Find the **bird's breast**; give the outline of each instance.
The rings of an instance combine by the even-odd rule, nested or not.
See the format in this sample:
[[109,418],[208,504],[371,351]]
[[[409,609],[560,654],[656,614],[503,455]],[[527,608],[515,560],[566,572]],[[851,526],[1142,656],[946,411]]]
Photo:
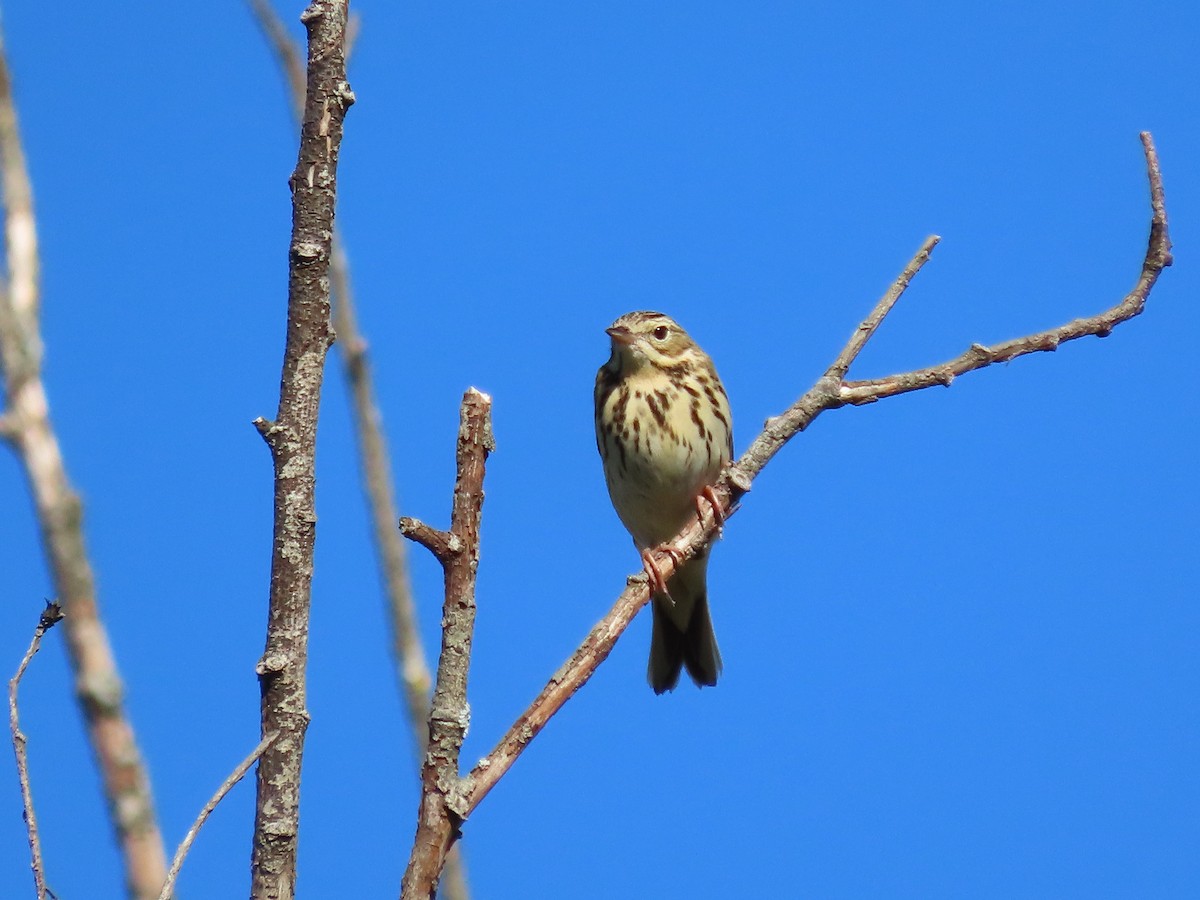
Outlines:
[[612,501],[623,523],[641,546],[650,546],[672,538],[695,512],[694,500],[705,486],[715,481],[728,457],[729,436],[719,420],[705,414],[700,400],[666,377],[627,379],[615,387],[604,400],[603,407],[597,410],[597,439],[603,443],[604,469]]

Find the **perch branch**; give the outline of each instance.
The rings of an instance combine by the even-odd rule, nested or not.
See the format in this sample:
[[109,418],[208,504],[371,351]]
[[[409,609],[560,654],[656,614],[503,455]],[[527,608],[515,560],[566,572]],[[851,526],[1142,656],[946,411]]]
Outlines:
[[324,362],[333,337],[330,320],[328,271],[335,206],[337,164],[345,114],[355,98],[345,79],[344,38],[348,0],[314,0],[300,17],[308,32],[307,91],[297,164],[290,181],[293,198],[292,236],[289,251],[288,313],[278,413],[274,423],[259,419],[254,423],[270,448],[274,472],[274,526],[266,648],[256,668],[261,692],[261,737],[277,735],[263,751],[257,771],[256,811],[252,846],[251,897],[255,900],[295,897],[300,772],[307,721],[305,672],[316,519],[314,504],[316,431]]
[[263,738],[252,752],[240,763],[234,769],[204,806],[178,848],[159,896],[157,900],[170,900],[178,876],[191,847],[210,814],[229,792],[246,774],[277,735],[273,734]]
[[459,755],[468,724],[467,681],[475,618],[475,586],[479,553],[479,530],[484,496],[483,483],[487,456],[494,448],[490,414],[491,398],[472,388],[463,396],[456,453],[457,476],[454,490],[450,530],[448,535],[408,519],[404,533],[417,541],[420,535],[444,567],[444,595],[442,642],[428,724],[429,739],[421,772],[422,790],[413,850],[402,882],[401,895],[404,900],[433,899],[446,856],[458,835],[458,827],[465,815],[460,796]]
[[[735,512],[740,497],[748,491],[754,478],[787,441],[809,426],[822,412],[850,404],[858,404],[936,384],[949,384],[948,378],[930,378],[922,373],[942,370],[942,366],[874,381],[845,382],[843,376],[931,252],[938,239],[932,237],[925,242],[869,316],[859,326],[823,378],[781,415],[770,420],[742,457],[726,473],[715,488],[726,519]],[[473,768],[461,785],[463,819],[471,813],[558,709],[589,679],[638,611],[649,601],[649,588],[642,576],[631,576],[630,583],[612,608],[488,755]],[[1090,334],[1104,336],[1117,324],[1140,313],[1161,271],[1172,263],[1160,166],[1150,133],[1142,133],[1152,207],[1150,235],[1141,275],[1133,290],[1113,308],[1095,317],[1075,321],[1058,329],[1003,344],[983,355],[970,350],[957,374],[1039,350],[1053,349],[1059,342]],[[675,553],[656,552],[655,560],[664,578],[670,578],[677,564],[706,549],[718,531],[710,515],[703,521],[693,521],[671,542]]]
[[36,900],[43,900],[47,893],[44,865],[28,770],[26,736],[20,731],[18,711],[18,691],[20,682],[34,655],[38,652],[43,635],[63,618],[62,608],[55,602],[48,602],[40,617],[30,644],[14,676],[9,682],[9,721],[23,803],[23,817],[26,825],[31,857],[31,867],[34,879]]
[[129,895],[137,900],[155,898],[166,873],[166,856],[152,797],[149,778],[124,703],[122,682],[99,609],[83,531],[83,505],[70,482],[51,418],[41,369],[42,347],[39,319],[39,260],[31,185],[25,161],[3,41],[0,37],[0,167],[3,186],[8,283],[0,283],[0,367],[3,371],[8,406],[3,416],[3,438],[14,448],[25,470],[40,527],[43,547],[58,597],[66,611],[65,638],[77,699],[100,775],[110,820],[119,846]]

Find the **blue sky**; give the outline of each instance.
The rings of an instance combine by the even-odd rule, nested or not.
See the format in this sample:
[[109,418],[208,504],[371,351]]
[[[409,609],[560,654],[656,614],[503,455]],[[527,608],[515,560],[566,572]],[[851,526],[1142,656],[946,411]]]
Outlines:
[[[961,378],[954,386],[824,415],[769,465],[713,555],[709,590],[726,669],[719,687],[655,698],[643,681],[650,623],[638,619],[591,683],[564,709],[466,825],[465,849],[477,898],[1194,896],[1200,877],[1200,616],[1196,530],[1195,220],[1200,201],[1195,4],[863,4],[848,8],[791,3],[363,3],[338,205],[405,513],[446,524],[458,399],[469,384],[493,394],[497,441],[487,485],[467,761],[483,755],[615,598],[638,559],[608,502],[591,432],[591,378],[608,353],[603,328],[627,309],[659,308],[676,316],[714,357],[732,399],[737,450],[816,378],[928,233],[945,240],[851,374],[886,375],[1098,311],[1119,300],[1139,273],[1150,215],[1138,131],[1152,130],[1161,154],[1177,256],[1142,316],[1112,334]],[[249,421],[275,412],[284,324],[290,174],[297,147],[275,62],[243,5],[131,3],[105,13],[72,2],[4,5],[4,26],[40,220],[47,386],[71,476],[87,502],[87,530],[104,609],[172,850],[213,788],[258,739],[256,661],[262,651],[271,523],[269,454]],[[394,682],[342,380],[330,366],[319,434],[318,532],[299,886],[303,898],[394,897],[413,831],[416,780]],[[56,633],[22,684],[22,709],[51,885],[62,898],[119,898],[121,879]],[[49,586],[18,464],[0,452],[0,667],[15,669]],[[196,844],[180,886],[190,900],[245,894],[254,788],[246,781],[221,806]],[[24,896],[30,881],[12,766],[0,834],[0,895]],[[417,548],[410,555],[427,645],[435,641],[441,570]],[[303,4],[279,4],[293,24]]]

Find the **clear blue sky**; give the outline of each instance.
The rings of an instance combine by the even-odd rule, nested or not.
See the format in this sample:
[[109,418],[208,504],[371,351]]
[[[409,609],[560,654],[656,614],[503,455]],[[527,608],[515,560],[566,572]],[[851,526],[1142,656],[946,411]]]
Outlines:
[[[927,234],[942,234],[942,247],[853,370],[862,378],[911,368],[1111,306],[1136,280],[1150,216],[1138,131],[1152,129],[1161,153],[1177,255],[1142,317],[1098,339],[964,377],[952,387],[825,415],[769,466],[713,555],[709,589],[726,668],[719,688],[655,697],[643,682],[650,622],[637,620],[593,681],[566,707],[467,824],[465,846],[477,898],[1195,896],[1200,884],[1200,556],[1197,552],[1196,212],[1200,211],[1199,6],[1179,3],[862,4],[841,9],[794,3],[363,3],[341,171],[339,209],[406,513],[446,523],[458,398],[469,384],[493,394],[498,448],[489,471],[467,761],[482,756],[614,599],[638,560],[607,499],[592,436],[591,379],[608,352],[603,328],[627,309],[659,308],[679,318],[715,359],[733,402],[736,449],[812,383]],[[172,850],[211,791],[258,739],[258,691],[253,669],[263,645],[271,521],[269,455],[249,421],[275,412],[283,334],[291,170],[297,146],[275,61],[242,3],[94,5],[5,3],[4,25],[36,195],[43,252],[47,387],[72,478],[82,493],[102,601]],[[340,376],[331,365],[320,423],[317,548],[299,890],[307,898],[394,897],[412,836],[416,798]],[[23,712],[52,888],[72,900],[120,898],[120,874],[57,635],[52,633],[23,686]],[[49,587],[18,464],[4,451],[0,472],[0,672],[14,670]],[[253,797],[247,781],[219,809],[193,850],[180,890],[190,900],[245,896]],[[25,896],[30,882],[14,772],[2,765],[0,896]],[[428,644],[434,643],[441,572],[423,551],[410,553]],[[280,4],[292,24],[303,5]]]

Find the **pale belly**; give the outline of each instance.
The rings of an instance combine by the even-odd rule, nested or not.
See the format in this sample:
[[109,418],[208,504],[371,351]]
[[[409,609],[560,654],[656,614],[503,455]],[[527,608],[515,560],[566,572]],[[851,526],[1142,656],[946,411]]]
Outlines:
[[[611,499],[621,520],[640,548],[653,547],[675,536],[696,512],[696,499],[704,487],[716,481],[727,458],[728,432],[702,434],[693,421],[689,397],[665,380],[632,386],[625,402],[625,427],[602,436],[608,445],[604,468]],[[657,408],[663,414],[656,417],[647,403],[648,394],[657,397]],[[634,429],[631,425],[635,418],[640,427]],[[609,402],[618,402],[615,391]]]

